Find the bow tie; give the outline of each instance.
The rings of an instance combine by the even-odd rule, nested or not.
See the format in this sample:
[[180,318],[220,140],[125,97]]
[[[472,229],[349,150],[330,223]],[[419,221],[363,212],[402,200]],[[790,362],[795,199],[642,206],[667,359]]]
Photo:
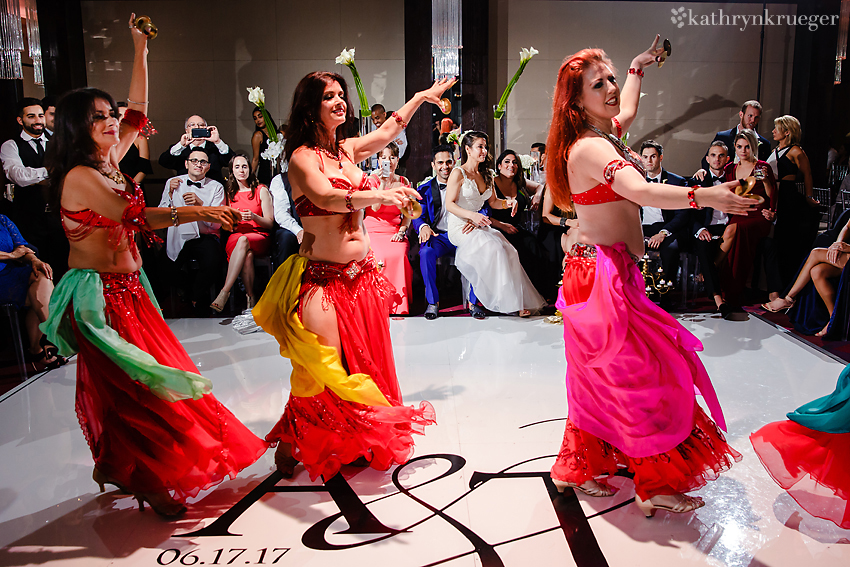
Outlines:
[[194,186],[195,187],[202,188],[202,186],[203,186],[201,182],[196,182],[189,180],[187,180],[187,185],[191,186],[190,187]]
[[647,182],[654,183],[658,183],[660,182],[660,178],[651,178],[647,180],[649,181]]
[[438,187],[441,191],[446,189],[447,184],[443,184],[438,182]]

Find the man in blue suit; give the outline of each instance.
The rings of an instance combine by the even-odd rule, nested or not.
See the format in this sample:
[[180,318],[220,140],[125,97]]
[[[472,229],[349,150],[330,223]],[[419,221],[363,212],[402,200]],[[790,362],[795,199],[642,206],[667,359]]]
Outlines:
[[[437,319],[439,310],[439,298],[436,265],[438,258],[454,254],[456,248],[449,240],[447,233],[447,212],[445,207],[446,185],[454,164],[452,146],[441,145],[434,148],[432,152],[432,167],[436,175],[425,180],[416,187],[422,198],[422,216],[412,221],[412,226],[418,235],[420,246],[419,252],[421,273],[424,281],[428,306],[425,313],[425,318],[430,320]],[[475,306],[476,298],[470,289],[470,304]],[[479,319],[474,311],[472,315]]]
[[[756,100],[749,100],[743,104],[742,108],[739,114],[740,121],[738,125],[728,130],[717,132],[713,141],[722,141],[731,152],[734,147],[734,138],[742,129],[751,129],[756,133],[758,140],[758,160],[767,160],[771,151],[770,141],[758,134],[757,129],[762,113],[762,105]],[[710,169],[706,158],[704,157],[702,161],[702,169],[707,171]]]

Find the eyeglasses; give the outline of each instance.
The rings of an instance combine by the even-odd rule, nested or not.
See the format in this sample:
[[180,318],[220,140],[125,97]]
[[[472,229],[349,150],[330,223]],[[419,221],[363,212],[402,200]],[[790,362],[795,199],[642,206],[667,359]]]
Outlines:
[[210,164],[210,162],[206,160],[195,158],[191,158],[187,160],[190,164],[197,165],[206,166]]
[[187,126],[189,128],[205,128],[208,126],[205,124],[200,124],[192,123],[188,123]]

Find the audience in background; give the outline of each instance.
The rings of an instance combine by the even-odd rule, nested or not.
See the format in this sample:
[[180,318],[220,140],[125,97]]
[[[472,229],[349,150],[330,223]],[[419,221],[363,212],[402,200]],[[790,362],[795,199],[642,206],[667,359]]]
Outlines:
[[[192,115],[185,122],[185,130],[179,141],[159,156],[159,163],[162,167],[174,170],[178,176],[187,174],[186,162],[194,150],[201,149],[208,157],[209,165],[207,176],[219,183],[223,183],[222,168],[233,157],[233,153],[229,146],[221,139],[217,126],[208,126],[206,122],[201,116]],[[193,137],[197,134],[209,133],[207,136]],[[197,132],[197,130],[208,130],[208,132]]]
[[260,183],[251,168],[247,154],[238,151],[228,164],[231,174],[225,182],[225,204],[239,210],[243,216],[228,238],[225,247],[228,265],[224,286],[210,306],[215,312],[221,312],[224,308],[237,278],[241,275],[247,298],[247,305],[249,309],[255,305],[254,274],[254,258],[268,256],[271,245],[270,233],[274,224],[272,197],[266,185]]
[[[259,107],[255,106],[252,112],[255,129],[251,140],[252,148],[252,152],[251,168],[260,183],[267,186],[270,184],[275,170],[270,160],[263,158],[261,154],[267,149],[270,140],[268,130],[262,113]],[[286,129],[281,127],[277,137],[282,140],[283,136],[282,132]],[[277,129],[274,119],[270,116],[272,127]]]
[[[728,130],[717,132],[713,141],[721,141],[729,148],[733,148],[735,137],[745,129],[751,130],[757,138],[758,150],[752,149],[752,154],[762,161],[767,160],[770,153],[770,142],[765,138],[757,133],[758,126],[762,112],[762,106],[757,100],[749,100],[743,104],[739,116],[739,125]],[[707,170],[708,166],[705,158],[702,159],[702,169]]]
[[22,128],[20,135],[4,142],[0,148],[0,157],[7,180],[14,185],[14,195],[11,218],[24,238],[53,269],[57,280],[67,271],[69,245],[57,214],[51,214],[48,210],[48,201],[46,197],[48,173],[44,166],[44,158],[49,137],[45,132],[45,119],[41,101],[33,98],[23,98],[17,105],[17,122]]
[[[201,221],[172,226],[167,229],[165,270],[174,276],[171,280],[184,280],[184,269],[187,273],[191,266],[196,273],[189,283],[191,290],[189,295],[197,317],[209,314],[209,306],[213,298],[211,288],[220,280],[222,255],[220,241],[220,224]],[[221,206],[225,199],[224,189],[221,183],[208,177],[210,162],[206,152],[196,147],[190,151],[184,165],[187,173],[168,179],[158,207],[203,206]]]
[[[679,210],[665,210],[644,205],[641,209],[642,228],[649,249],[658,250],[665,278],[675,282],[677,272],[680,249],[679,242],[684,238],[691,226],[691,215],[689,209]],[[668,171],[662,167],[663,155],[663,146],[652,140],[647,140],[640,145],[640,154],[646,173],[646,181],[677,186],[687,186],[686,179]]]
[[[407,257],[409,246],[406,235],[411,221],[402,215],[397,207],[390,205],[373,205],[365,209],[364,227],[369,235],[372,249],[379,265],[383,265],[382,273],[394,287],[401,300],[391,308],[394,314],[408,314],[412,277],[412,270]],[[369,185],[379,191],[399,187],[412,187],[408,179],[395,173],[399,160],[399,147],[391,141],[379,154],[379,168],[369,177]]]
[[45,96],[41,101],[41,105],[44,112],[45,132],[49,137],[53,135],[56,104],[56,99],[52,96]]
[[289,256],[298,253],[303,236],[303,229],[292,198],[292,191],[288,178],[288,172],[284,171],[274,176],[269,188],[273,203],[275,225],[274,232],[274,245],[272,253],[272,262],[276,268],[282,265]]
[[[153,173],[150,159],[149,140],[143,136],[137,136],[134,142],[129,148],[119,164],[120,171],[134,180],[138,185],[142,185],[146,176]],[[119,110],[119,119],[123,119],[125,113],[128,107],[126,102],[122,101],[117,103]]]
[[[388,112],[382,104],[374,104],[371,108],[371,119],[376,129],[381,127],[381,126],[393,112]],[[403,129],[393,141],[398,147],[398,152],[400,160],[405,156],[408,144],[405,130]]]

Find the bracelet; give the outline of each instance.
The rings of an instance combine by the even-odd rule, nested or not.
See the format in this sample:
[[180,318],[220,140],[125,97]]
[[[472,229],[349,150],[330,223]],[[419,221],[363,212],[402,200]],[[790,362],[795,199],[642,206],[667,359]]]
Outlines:
[[176,207],[172,205],[171,208],[171,215],[172,225],[176,227],[177,226],[179,225],[179,221],[178,216],[177,209]]
[[150,101],[140,102],[139,102],[131,100],[128,97],[127,102],[129,103],[142,105],[150,103],[148,102]]
[[408,125],[408,123],[403,120],[398,113],[394,111],[391,115],[395,120],[402,128],[402,129],[406,129]]
[[352,197],[356,189],[353,187],[349,189],[344,198],[346,207],[349,212],[355,212],[356,210],[352,204]]
[[690,188],[687,194],[689,201],[689,206],[694,209],[702,209],[704,208],[696,204],[695,199],[695,191],[701,187],[698,186],[694,186]]
[[565,217],[561,217],[559,221],[559,223],[561,227],[565,227],[567,219]]
[[630,67],[628,70],[628,74],[631,74],[636,75],[640,77],[644,77],[644,72],[642,69]]

